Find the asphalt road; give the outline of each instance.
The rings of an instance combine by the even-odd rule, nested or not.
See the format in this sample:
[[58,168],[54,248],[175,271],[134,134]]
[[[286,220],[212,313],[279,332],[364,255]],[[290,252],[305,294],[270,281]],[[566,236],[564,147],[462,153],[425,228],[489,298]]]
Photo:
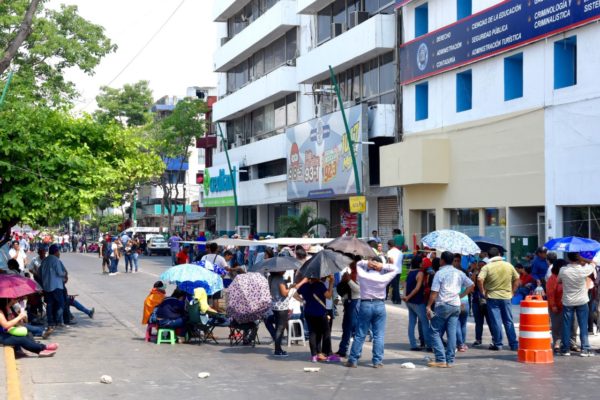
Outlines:
[[[18,359],[23,391],[26,399],[197,399],[201,398],[220,399],[364,399],[419,398],[438,399],[467,397],[474,398],[507,399],[518,397],[530,399],[573,399],[597,397],[600,369],[600,357],[588,358],[572,357],[556,358],[553,365],[525,365],[516,361],[516,353],[511,351],[491,352],[487,350],[470,349],[465,353],[458,353],[455,367],[451,369],[428,369],[423,357],[430,354],[409,351],[406,333],[407,316],[404,308],[389,305],[386,339],[385,368],[377,369],[370,368],[370,347],[366,346],[358,369],[348,369],[340,363],[315,365],[309,362],[308,345],[289,347],[290,358],[278,359],[272,357],[272,345],[260,345],[255,348],[230,347],[227,340],[228,330],[219,328],[215,331],[221,345],[197,344],[159,345],[143,342],[145,328],[140,322],[144,298],[162,271],[170,267],[170,259],[163,257],[141,257],[141,271],[137,274],[120,274],[111,277],[101,274],[100,259],[90,254],[63,254],[62,258],[70,274],[69,289],[85,306],[97,308],[94,320],[73,309],[78,324],[64,331],[55,333],[51,339],[60,343],[60,349],[55,357],[47,359],[28,357]],[[341,330],[337,319],[333,334],[336,350]],[[105,374],[112,376],[113,384],[100,384],[100,377]],[[306,373],[302,369],[316,366],[322,368],[318,373]],[[400,364],[411,361],[417,369],[403,369]],[[210,372],[210,378],[198,379],[198,372]],[[267,342],[268,333],[262,328],[260,337]],[[472,324],[468,343],[473,341]]]

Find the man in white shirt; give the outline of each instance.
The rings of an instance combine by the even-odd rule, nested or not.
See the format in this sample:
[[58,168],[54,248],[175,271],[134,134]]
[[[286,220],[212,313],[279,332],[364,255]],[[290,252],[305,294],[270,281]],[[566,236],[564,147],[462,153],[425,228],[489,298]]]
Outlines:
[[390,283],[388,287],[388,292],[391,286],[392,292],[392,302],[395,304],[401,304],[401,299],[400,292],[399,288],[403,265],[403,254],[401,250],[395,245],[393,240],[388,240],[388,247],[389,249],[386,256],[391,264],[395,265],[399,272],[399,273]]
[[587,277],[591,275],[595,272],[596,267],[594,263],[584,264],[585,262],[578,253],[569,252],[566,257],[569,264],[560,269],[558,276],[559,281],[563,286],[563,294],[562,298],[563,306],[563,326],[560,355],[566,356],[570,356],[569,347],[574,314],[576,313],[580,331],[581,349],[581,357],[590,357],[595,355],[590,349],[588,337],[588,315],[589,311],[588,304],[589,299],[588,296]]
[[15,240],[13,240],[11,247],[9,251],[9,258],[14,259],[18,262],[20,271],[23,272],[25,269],[25,265],[27,262],[27,257],[23,249],[21,249],[19,241]]

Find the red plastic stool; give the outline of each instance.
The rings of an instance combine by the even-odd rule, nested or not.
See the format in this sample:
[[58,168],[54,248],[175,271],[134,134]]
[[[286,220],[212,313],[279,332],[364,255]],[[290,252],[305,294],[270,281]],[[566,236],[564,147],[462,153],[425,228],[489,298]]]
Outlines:
[[[148,323],[147,326],[145,338],[146,343],[147,342],[156,342],[157,335],[158,329],[158,324],[156,323]],[[153,334],[153,330],[154,328],[154,332]]]

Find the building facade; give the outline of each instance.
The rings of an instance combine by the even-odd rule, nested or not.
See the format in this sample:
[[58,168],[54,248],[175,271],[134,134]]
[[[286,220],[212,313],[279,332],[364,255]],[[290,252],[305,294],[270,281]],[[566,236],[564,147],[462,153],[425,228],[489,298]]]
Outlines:
[[600,17],[600,11],[593,2],[457,0],[405,1],[399,1],[403,39],[399,50],[403,133],[402,142],[381,148],[381,186],[402,187],[404,227],[412,242],[416,244],[425,233],[435,229],[450,228],[495,239],[510,249],[512,261],[517,260],[550,238],[571,235],[600,239],[600,179],[598,175],[600,140],[598,132],[600,83],[595,72],[600,56],[594,48],[600,36],[600,27],[595,23]]
[[[369,236],[372,230],[379,230],[384,236],[391,236],[391,230],[399,226],[397,188],[381,188],[379,182],[379,147],[395,142],[396,126],[396,25],[395,2],[390,0],[225,0],[214,2],[214,20],[219,31],[219,47],[214,56],[215,71],[219,72],[218,101],[214,104],[213,118],[226,140],[217,139],[210,178],[218,177],[217,182],[205,186],[204,198],[217,207],[217,232],[231,234],[237,225],[248,226],[260,235],[277,234],[279,217],[296,213],[305,206],[312,206],[319,217],[330,219],[330,230],[321,229],[320,235],[338,236],[347,226],[356,231],[358,218],[362,219],[362,236]],[[358,190],[340,106],[344,108],[354,140],[360,190],[367,198],[367,211],[359,215],[350,213],[348,201]],[[341,105],[330,77],[330,65],[340,87]],[[236,220],[231,187],[227,182],[235,182],[238,203]],[[231,179],[225,151],[226,146],[235,176]]]

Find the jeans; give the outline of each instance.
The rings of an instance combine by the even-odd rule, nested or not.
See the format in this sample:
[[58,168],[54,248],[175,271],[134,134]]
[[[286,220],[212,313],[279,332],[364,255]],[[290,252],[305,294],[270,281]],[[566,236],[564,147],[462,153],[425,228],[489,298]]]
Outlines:
[[419,344],[415,336],[415,328],[417,324],[417,321],[423,333],[424,338],[426,347],[431,348],[431,335],[430,331],[429,322],[426,316],[426,307],[425,303],[417,304],[406,302],[407,307],[409,312],[408,335],[411,348],[418,348]]
[[274,342],[275,340],[276,335],[275,322],[275,316],[273,311],[271,311],[268,316],[264,317],[263,320],[265,327],[269,333]]
[[11,335],[7,333],[0,332],[0,344],[3,344],[5,346],[13,346],[17,349],[23,348],[26,350],[37,354],[46,349],[45,345],[35,341],[28,336],[19,337]]
[[356,364],[361,355],[365,338],[370,329],[372,330],[373,343],[372,352],[372,362],[374,366],[382,363],[384,354],[384,341],[386,321],[386,313],[384,301],[369,301],[361,300],[358,317],[357,331],[351,348],[351,352],[348,358],[348,362],[352,364]]
[[136,273],[138,270],[138,263],[139,253],[136,251],[131,255],[133,263],[132,269],[132,271],[134,266],[135,268]]
[[574,312],[577,316],[577,321],[579,325],[581,346],[582,350],[590,350],[590,347],[588,337],[588,315],[589,311],[588,304],[585,304],[577,306],[569,306],[563,305],[563,324],[561,346],[561,352],[566,352],[569,350],[569,346],[573,322]]
[[[563,325],[563,315],[562,311],[555,313],[549,309],[550,319],[551,323],[552,341],[555,348],[559,346],[560,341],[562,337]],[[572,347],[577,345],[577,323],[573,323],[572,325],[570,337],[570,346]]]
[[399,287],[400,283],[400,274],[397,274],[388,285],[386,288],[386,301],[387,299],[387,295],[389,291],[389,290],[391,286],[392,292],[392,302],[395,304],[399,304],[401,303],[401,299]]
[[484,322],[488,324],[488,327],[490,331],[490,335],[492,334],[490,322],[489,323],[490,319],[487,312],[487,304],[480,304],[479,299],[474,299],[472,303],[473,311],[473,315],[475,322],[475,333],[476,341],[482,343],[482,336],[483,332]]
[[[455,306],[444,303],[436,303],[434,311],[435,315],[431,320],[431,340],[435,355],[436,362],[454,364],[456,345],[456,333],[460,311],[460,306]],[[447,347],[445,350],[442,340],[442,334],[447,331]]]
[[84,313],[89,316],[91,312],[92,311],[88,309],[79,302],[73,298],[74,299],[70,300],[70,305],[74,307],[78,310]]
[[162,319],[158,321],[159,328],[172,329],[184,328],[185,324],[183,318],[178,318],[176,319]]
[[118,271],[118,267],[119,259],[117,258],[110,258],[110,267],[109,272],[112,273],[117,273]]
[[487,301],[488,321],[492,334],[493,344],[502,349],[503,343],[502,327],[504,326],[510,348],[514,350],[518,349],[518,341],[513,322],[511,300],[495,299],[488,298]]
[[56,289],[51,292],[44,292],[45,300],[47,304],[47,322],[49,326],[53,326],[59,324],[63,324],[64,321],[63,316],[65,304],[64,297],[64,289]]
[[275,311],[274,309],[273,313],[275,322],[275,336],[274,340],[275,352],[282,352],[281,344],[284,332],[287,327],[288,317],[288,310],[280,311]]
[[176,256],[179,251],[179,249],[175,250],[176,249],[171,249],[170,252],[172,264],[172,266],[175,266],[176,264]]
[[331,345],[331,335],[329,327],[329,323],[326,315],[320,316],[311,316],[307,315],[306,317],[310,330],[309,341],[311,356],[315,356],[322,353],[328,356],[332,354]]
[[131,254],[126,254],[124,258],[125,258],[125,272],[129,272],[128,271],[130,268],[132,272],[133,270],[133,255]]
[[457,329],[457,346],[466,345],[467,339],[467,322],[469,314],[469,302],[464,303],[464,312],[461,308]]
[[349,347],[350,339],[355,333],[357,324],[360,305],[360,299],[354,300],[345,300],[343,305],[344,309],[342,324],[342,329],[343,331],[341,340],[339,344],[339,348],[338,353],[342,356],[346,356]]
[[29,324],[25,324],[25,326],[27,329],[29,333],[36,337],[41,337],[43,334],[44,330],[42,327]]

